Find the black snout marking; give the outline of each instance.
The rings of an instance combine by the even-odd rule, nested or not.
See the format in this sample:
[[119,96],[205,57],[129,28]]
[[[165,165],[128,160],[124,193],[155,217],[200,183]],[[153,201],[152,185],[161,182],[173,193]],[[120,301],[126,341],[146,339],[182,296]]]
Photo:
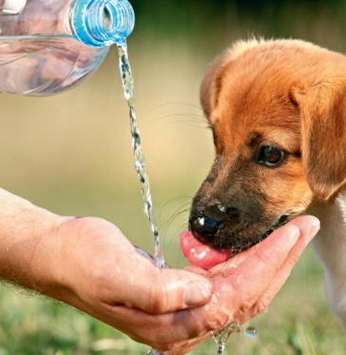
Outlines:
[[190,228],[195,237],[206,243],[214,242],[213,241],[217,233],[222,227],[226,220],[233,219],[237,219],[239,216],[239,210],[234,207],[226,207],[219,203],[207,206],[202,210],[201,210],[196,213],[192,213],[189,220]]

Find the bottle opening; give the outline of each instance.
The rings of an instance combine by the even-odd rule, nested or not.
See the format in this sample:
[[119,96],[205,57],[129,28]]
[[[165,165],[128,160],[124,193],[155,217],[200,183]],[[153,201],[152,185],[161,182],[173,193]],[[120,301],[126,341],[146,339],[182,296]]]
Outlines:
[[105,5],[103,12],[103,24],[106,31],[110,31],[112,28],[113,23],[110,10]]
[[108,46],[115,43],[120,44],[124,43],[126,39],[131,33],[134,27],[134,12],[130,3],[126,0],[77,0],[73,9],[71,16],[72,27],[74,30],[75,34],[80,41],[90,46],[99,47]]

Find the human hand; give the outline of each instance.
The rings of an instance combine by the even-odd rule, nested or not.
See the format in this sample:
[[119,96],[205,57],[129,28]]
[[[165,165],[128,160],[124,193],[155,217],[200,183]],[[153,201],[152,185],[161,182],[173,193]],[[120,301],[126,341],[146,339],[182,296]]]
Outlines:
[[[76,219],[55,215],[0,188],[0,204],[4,207],[0,212],[0,278],[37,291],[65,302],[121,330],[136,340],[150,345],[159,350],[171,350],[171,354],[183,354],[209,336],[211,331],[218,331],[231,322],[242,323],[266,309],[273,298],[287,278],[293,266],[319,227],[317,218],[307,216],[298,218],[277,230],[263,242],[221,264],[207,271],[196,267],[191,267],[186,270],[158,269],[146,258],[138,254],[133,246],[114,225],[102,219],[89,217]],[[210,283],[213,289],[210,294]]]
[[117,227],[103,219],[90,217],[84,218],[65,217],[54,214],[0,188],[0,259],[0,278],[67,303],[101,320],[122,331],[138,341],[155,346],[164,347],[168,344],[190,338],[189,334],[199,333],[199,329],[192,323],[187,326],[174,317],[183,310],[204,305],[211,298],[211,284],[205,277],[183,270],[157,269],[150,260],[137,253],[136,249],[124,236]]
[[45,291],[49,296],[59,299],[95,317],[125,333],[135,340],[156,347],[165,347],[165,343],[172,343],[188,338],[189,333],[195,334],[200,331],[192,323],[188,326],[174,318],[175,312],[205,304],[211,298],[211,283],[202,276],[183,270],[166,269],[160,270],[148,259],[139,254],[134,247],[125,237],[116,226],[102,219],[88,217],[67,220],[63,222],[54,237],[56,254],[50,261],[51,279],[55,280],[55,286]]
[[[295,263],[318,228],[316,219],[312,217],[300,217],[276,231],[263,242],[225,262],[207,271],[193,266],[188,268],[190,272],[170,269],[159,270],[147,259],[138,254],[132,245],[115,226],[103,220],[95,218],[74,219],[63,224],[58,233],[61,247],[60,255],[55,269],[60,270],[60,284],[64,286],[63,292],[53,295],[124,332],[134,339],[163,351],[170,350],[172,354],[181,354],[185,353],[209,336],[210,332],[219,330],[230,323],[242,324],[265,310],[288,276]],[[203,279],[194,279],[192,272],[208,279],[213,286],[213,295],[209,300],[208,282],[201,298],[191,303],[184,300],[188,294],[185,286],[203,283]]]
[[270,303],[286,281],[292,269],[307,245],[319,230],[319,222],[315,217],[306,216],[299,217],[272,233],[266,240],[235,256],[227,261],[208,270],[204,270],[191,265],[187,269],[205,276],[213,285],[213,295],[208,304],[197,309],[191,310],[188,317],[200,325],[201,333],[194,339],[171,346],[174,350],[169,354],[183,354],[189,351],[209,336],[211,332],[217,332],[232,323],[240,325],[268,309]]

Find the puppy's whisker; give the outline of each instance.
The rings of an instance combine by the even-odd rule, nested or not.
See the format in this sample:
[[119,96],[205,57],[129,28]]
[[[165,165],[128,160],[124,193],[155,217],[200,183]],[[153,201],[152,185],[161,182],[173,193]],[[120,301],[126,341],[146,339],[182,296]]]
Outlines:
[[204,128],[208,127],[208,125],[204,118],[198,117],[200,116],[195,116],[187,114],[166,114],[168,115],[163,115],[155,119],[158,121],[165,121],[165,123],[174,124],[179,123],[193,125],[197,127],[201,127]]
[[173,120],[167,121],[167,124],[183,124],[187,126],[195,128],[205,130],[210,128],[204,123],[202,122],[199,122],[191,120],[192,121],[186,120],[180,120],[176,119],[178,120]]
[[[188,213],[189,212],[189,208],[185,208],[187,209],[179,210],[178,210],[172,213],[173,214],[162,223],[162,228],[170,229],[168,228],[181,216]],[[186,229],[186,226],[185,227]]]
[[202,115],[197,114],[193,113],[174,113],[168,112],[163,114],[156,119],[161,119],[169,117],[182,117],[193,118],[197,120],[205,120],[204,116]]
[[174,107],[181,106],[182,106],[194,108],[201,112],[203,112],[203,111],[202,107],[198,104],[183,102],[175,101],[177,102],[171,101],[173,102],[169,102],[158,104],[157,106],[158,108],[163,107],[176,106]]
[[[160,219],[163,220],[162,225],[162,227],[167,229],[167,230],[166,234],[173,223],[178,220],[181,215],[188,214],[190,207],[191,201],[191,197],[184,196],[180,196],[180,197],[175,198],[165,203],[165,204],[162,208],[160,214]],[[179,203],[179,201],[184,201],[185,199],[185,202]]]
[[[180,232],[187,228],[187,216],[190,209],[191,198],[188,198],[188,200],[179,206],[174,207],[174,203],[175,203],[183,198],[177,198],[170,201],[166,204],[164,209],[166,210],[165,214],[169,213],[169,217],[164,219],[164,220],[161,224],[161,229],[165,238],[164,249],[169,256],[170,264],[172,266],[180,265],[183,263],[184,259],[180,251],[180,243],[179,236]],[[169,253],[166,251],[169,250]]]
[[178,207],[186,206],[191,203],[192,197],[193,196],[179,196],[174,198],[173,198],[166,202],[161,208],[162,212],[165,210],[172,208],[171,206],[173,206],[181,201],[185,200],[185,202],[180,203],[180,206]]

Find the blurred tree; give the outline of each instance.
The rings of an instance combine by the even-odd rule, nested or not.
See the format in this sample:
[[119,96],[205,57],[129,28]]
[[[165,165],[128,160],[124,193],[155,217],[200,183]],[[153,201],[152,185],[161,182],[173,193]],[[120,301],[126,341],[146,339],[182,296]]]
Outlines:
[[130,0],[135,9],[137,21],[135,35],[148,32],[156,36],[161,36],[167,40],[171,38],[182,37],[189,41],[189,37],[195,43],[198,38],[212,46],[215,41],[222,44],[227,43],[236,38],[254,35],[268,37],[297,37],[317,42],[327,46],[334,41],[333,36],[337,36],[338,47],[341,51],[344,47],[341,40],[346,29],[344,18],[346,11],[346,0],[235,0],[176,0],[172,1],[150,0]]

